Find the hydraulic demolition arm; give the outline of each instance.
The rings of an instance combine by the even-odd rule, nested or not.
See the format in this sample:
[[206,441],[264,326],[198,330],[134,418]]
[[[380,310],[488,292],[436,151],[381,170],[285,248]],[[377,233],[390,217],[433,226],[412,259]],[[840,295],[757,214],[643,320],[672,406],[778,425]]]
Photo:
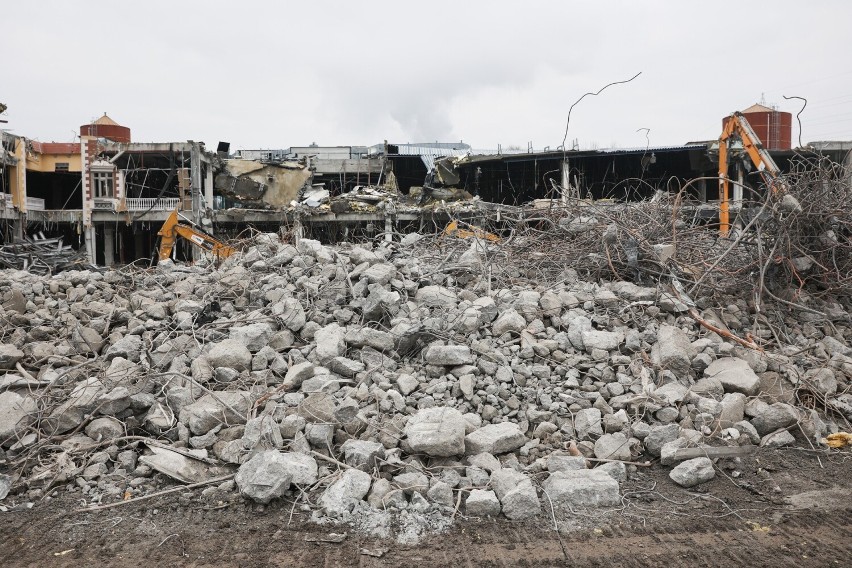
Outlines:
[[720,232],[724,237],[730,232],[730,212],[729,205],[730,179],[728,175],[728,160],[729,144],[737,139],[741,140],[744,149],[763,178],[766,185],[774,191],[780,189],[776,185],[779,179],[780,171],[773,159],[764,148],[760,140],[743,114],[735,111],[726,122],[719,140],[719,166]]
[[170,258],[175,243],[178,237],[182,237],[198,247],[211,252],[219,259],[224,259],[235,253],[236,249],[222,243],[206,233],[189,225],[180,222],[176,208],[164,223],[158,233],[161,238],[159,253],[159,260],[163,261]]

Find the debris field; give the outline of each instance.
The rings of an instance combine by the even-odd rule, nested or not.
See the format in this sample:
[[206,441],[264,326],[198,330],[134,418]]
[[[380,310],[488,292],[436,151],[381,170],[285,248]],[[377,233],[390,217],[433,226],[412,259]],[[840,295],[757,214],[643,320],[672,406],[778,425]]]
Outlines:
[[[757,281],[741,268],[782,253],[814,261],[794,274],[817,274],[827,253],[823,234],[796,235],[796,250],[782,251],[777,242],[793,242],[791,231],[824,214],[813,202],[798,201],[792,193],[766,197],[761,248],[740,237],[720,241],[709,229],[683,224],[676,197],[615,207],[577,202],[529,212],[525,219],[485,219],[462,237],[441,231],[329,245],[291,233],[259,233],[244,241],[240,252],[219,263],[209,259],[190,265],[166,261],[151,269],[69,270],[48,275],[10,269],[0,272],[0,509],[7,511],[36,507],[63,493],[75,494],[84,513],[178,490],[195,489],[214,501],[249,500],[262,505],[281,499],[321,524],[348,523],[363,532],[409,542],[446,529],[458,518],[536,519],[557,525],[578,510],[622,507],[622,485],[640,469],[661,463],[675,486],[694,489],[757,448],[798,447],[842,453],[852,415],[852,326],[848,290],[823,283],[823,292],[789,291],[789,264]],[[836,256],[848,235],[837,229]]]

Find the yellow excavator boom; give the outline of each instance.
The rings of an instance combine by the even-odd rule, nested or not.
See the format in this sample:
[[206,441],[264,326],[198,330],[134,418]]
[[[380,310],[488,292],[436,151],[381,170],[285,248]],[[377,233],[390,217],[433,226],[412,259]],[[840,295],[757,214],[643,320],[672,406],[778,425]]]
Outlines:
[[728,175],[728,155],[730,142],[734,139],[740,139],[744,149],[768,186],[774,191],[778,190],[777,181],[780,176],[780,170],[768,152],[764,149],[760,140],[743,114],[735,111],[726,122],[719,140],[719,167],[720,233],[726,237],[730,230],[729,196],[730,188],[730,179]]
[[210,235],[191,226],[180,223],[177,209],[175,209],[166,220],[158,233],[161,238],[159,257],[161,261],[169,259],[178,237],[182,237],[197,246],[212,253],[220,259],[226,258],[237,252],[234,248],[222,243]]

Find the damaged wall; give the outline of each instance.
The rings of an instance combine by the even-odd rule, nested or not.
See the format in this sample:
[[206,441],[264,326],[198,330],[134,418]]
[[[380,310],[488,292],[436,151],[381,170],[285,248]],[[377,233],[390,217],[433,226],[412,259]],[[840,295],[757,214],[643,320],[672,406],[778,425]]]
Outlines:
[[291,201],[298,199],[300,190],[312,180],[312,171],[305,165],[298,162],[286,162],[275,164],[267,164],[252,160],[231,159],[223,161],[224,169],[218,173],[215,179],[214,188],[231,198],[248,203],[262,204],[274,208],[282,208],[288,206]]

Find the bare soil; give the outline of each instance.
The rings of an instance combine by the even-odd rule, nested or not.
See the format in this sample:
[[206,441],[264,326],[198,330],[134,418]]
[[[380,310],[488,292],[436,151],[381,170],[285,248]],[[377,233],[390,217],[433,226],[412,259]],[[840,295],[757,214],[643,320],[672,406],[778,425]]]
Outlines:
[[[67,492],[23,512],[0,513],[0,562],[4,567],[87,566],[179,566],[183,567],[400,566],[554,566],[663,567],[745,566],[846,567],[852,565],[852,452],[832,453],[789,449],[759,452],[738,462],[719,460],[716,479],[693,490],[680,489],[667,478],[668,469],[657,465],[639,470],[624,486],[623,508],[607,511],[580,511],[557,515],[561,530],[555,531],[550,510],[529,523],[459,518],[449,531],[408,546],[355,533],[347,526],[313,525],[305,514],[284,501],[262,507],[237,499],[213,503],[197,491],[173,494],[96,512],[74,512],[82,504]],[[341,543],[322,542],[334,533],[348,533]]]

